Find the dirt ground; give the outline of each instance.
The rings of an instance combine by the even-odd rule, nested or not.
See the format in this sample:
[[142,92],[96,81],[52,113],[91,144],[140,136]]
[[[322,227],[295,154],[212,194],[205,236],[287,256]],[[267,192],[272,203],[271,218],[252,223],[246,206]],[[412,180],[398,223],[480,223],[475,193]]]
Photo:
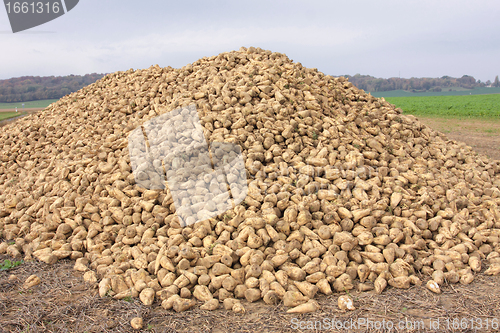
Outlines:
[[419,120],[428,126],[445,134],[449,139],[464,142],[479,153],[484,154],[493,159],[500,160],[500,120],[455,119],[440,118],[434,117],[418,117]]
[[[0,273],[0,332],[134,332],[130,325],[130,320],[138,316],[144,319],[143,332],[209,332],[213,333],[234,332],[352,332],[496,332],[500,326],[500,277],[490,277],[479,273],[471,285],[444,285],[442,295],[434,294],[422,286],[403,290],[389,287],[382,294],[350,292],[357,310],[347,312],[339,310],[337,303],[338,293],[317,298],[321,306],[321,310],[312,314],[287,314],[284,305],[270,306],[262,302],[250,303],[243,301],[247,313],[241,315],[222,309],[210,312],[197,308],[181,313],[164,310],[157,301],[150,307],[146,307],[137,299],[129,301],[100,298],[95,286],[83,282],[82,273],[72,270],[74,263],[69,260],[63,260],[52,266],[34,261]],[[35,273],[43,282],[27,291],[21,286],[26,278]],[[9,279],[10,274],[17,277],[13,280]],[[421,276],[425,282],[429,277]],[[0,256],[0,261],[8,257]]]
[[[203,311],[198,308],[182,313],[164,310],[157,301],[150,307],[146,307],[137,299],[129,301],[100,298],[95,285],[84,283],[82,273],[72,270],[74,262],[63,260],[51,266],[35,261],[25,263],[8,271],[0,271],[0,332],[135,332],[130,325],[132,317],[141,317],[145,320],[142,332],[209,332],[213,333],[234,332],[249,332],[254,333],[269,332],[500,332],[500,276],[493,277],[477,274],[473,283],[469,285],[444,285],[441,294],[434,294],[422,286],[413,286],[406,291],[389,287],[380,295],[370,292],[361,293],[350,291],[356,310],[347,312],[339,310],[336,299],[343,293],[317,297],[322,309],[314,313],[301,315],[287,314],[284,305],[270,306],[260,301],[256,303],[243,302],[247,312],[241,315],[222,309],[211,312]],[[419,118],[424,123],[446,134],[450,139],[463,141],[479,152],[500,160],[500,121],[456,120],[432,118]],[[42,283],[28,290],[22,289],[23,282],[32,274],[39,276]],[[419,276],[425,284],[429,277]],[[9,257],[0,255],[0,263]]]

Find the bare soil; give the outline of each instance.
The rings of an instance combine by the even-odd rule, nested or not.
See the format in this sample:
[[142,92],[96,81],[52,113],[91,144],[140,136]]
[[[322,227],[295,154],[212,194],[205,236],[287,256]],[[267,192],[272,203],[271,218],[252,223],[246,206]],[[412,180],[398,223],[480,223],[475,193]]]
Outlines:
[[418,119],[428,126],[445,134],[449,139],[464,142],[480,154],[484,154],[493,159],[500,160],[500,120],[459,119],[431,117],[418,117]]
[[[500,326],[500,277],[492,277],[478,274],[471,285],[444,285],[442,294],[434,294],[422,286],[403,290],[389,287],[380,295],[370,292],[359,293],[354,291],[348,293],[353,297],[356,310],[347,312],[339,310],[336,299],[343,293],[317,297],[322,309],[312,314],[287,314],[284,305],[270,306],[262,302],[250,303],[243,301],[247,313],[241,315],[222,309],[210,312],[197,308],[181,313],[164,310],[157,301],[150,307],[146,307],[137,298],[129,301],[100,298],[95,285],[84,283],[82,273],[72,270],[74,263],[69,260],[63,260],[52,266],[35,261],[25,263],[8,271],[0,271],[0,332],[134,332],[129,321],[135,317],[142,317],[144,321],[143,332],[210,332],[214,333],[231,332],[315,332],[319,331],[336,332],[385,332],[392,324],[394,332],[496,332]],[[26,278],[34,273],[43,281],[27,291],[22,286]],[[329,328],[325,323],[335,324],[340,322],[355,330]],[[9,275],[16,275],[16,280],[9,280]],[[429,277],[421,276],[422,281],[427,281]],[[0,262],[8,257],[0,255]],[[315,325],[318,330],[309,329]]]

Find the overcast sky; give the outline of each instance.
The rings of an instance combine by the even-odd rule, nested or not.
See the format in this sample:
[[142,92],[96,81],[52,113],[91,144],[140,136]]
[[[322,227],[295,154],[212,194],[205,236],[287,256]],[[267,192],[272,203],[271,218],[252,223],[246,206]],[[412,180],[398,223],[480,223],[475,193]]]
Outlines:
[[0,7],[0,79],[30,75],[40,76],[114,72],[121,70],[144,68],[154,65],[181,67],[202,57],[238,49],[242,46],[253,46],[287,54],[292,59],[308,67],[315,67],[326,74],[339,75],[360,73],[377,77],[431,77],[471,75],[483,81],[492,80],[500,73],[500,2],[492,0],[443,0],[435,1],[419,0],[283,1],[175,1],[81,0],[75,8],[63,16],[45,24],[13,35],[4,6]]

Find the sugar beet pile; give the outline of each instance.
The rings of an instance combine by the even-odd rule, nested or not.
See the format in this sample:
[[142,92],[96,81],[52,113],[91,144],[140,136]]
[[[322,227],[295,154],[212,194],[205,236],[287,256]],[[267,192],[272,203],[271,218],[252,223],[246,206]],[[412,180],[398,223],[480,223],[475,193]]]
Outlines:
[[[183,311],[197,304],[208,310],[223,306],[243,313],[242,298],[252,302],[261,299],[270,304],[283,301],[286,306],[310,305],[316,293],[330,294],[353,289],[383,291],[387,285],[404,289],[430,279],[427,287],[437,293],[443,283],[470,283],[482,268],[489,274],[500,273],[500,191],[499,164],[473,152],[466,144],[453,142],[386,102],[357,89],[343,77],[335,78],[293,62],[284,55],[250,47],[199,60],[180,69],[153,67],[114,73],[81,90],[67,96],[37,114],[30,115],[2,128],[0,135],[0,239],[0,251],[13,257],[36,258],[49,264],[70,257],[88,282],[98,283],[100,296],[138,297],[147,305],[157,300],[163,307]],[[127,138],[130,132],[156,116],[195,103],[207,140],[238,144],[242,149],[248,180],[248,195],[243,203],[219,216],[185,227],[180,227],[169,190],[147,190],[136,185],[131,169]],[[211,182],[202,176],[196,181]]]

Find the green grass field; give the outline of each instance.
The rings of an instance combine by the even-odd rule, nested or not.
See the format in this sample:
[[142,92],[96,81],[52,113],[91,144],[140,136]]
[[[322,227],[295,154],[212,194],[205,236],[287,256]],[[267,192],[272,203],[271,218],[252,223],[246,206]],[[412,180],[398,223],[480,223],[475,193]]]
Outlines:
[[52,103],[57,101],[57,99],[49,99],[47,100],[41,100],[24,102],[7,103],[0,103],[0,109],[13,109],[16,107],[21,111],[23,107],[22,106],[23,103],[25,104],[24,108],[44,108],[51,104]]
[[393,97],[385,98],[388,102],[395,105],[400,108],[406,113],[421,116],[434,116],[460,118],[492,118],[500,119],[500,94],[491,94],[489,95],[475,95],[453,96],[440,96],[418,97]]
[[16,113],[17,112],[0,112],[0,121],[11,118],[18,116],[22,115],[21,114],[20,112]]
[[498,87],[486,88],[486,87],[471,89],[473,90],[461,89],[456,88],[450,88],[454,91],[447,91],[449,88],[445,88],[440,92],[421,92],[415,93],[407,91],[401,90],[388,91],[380,92],[370,92],[372,96],[377,97],[382,97],[386,98],[393,97],[417,97],[440,96],[454,96],[473,95],[496,94],[500,94],[500,88]]

